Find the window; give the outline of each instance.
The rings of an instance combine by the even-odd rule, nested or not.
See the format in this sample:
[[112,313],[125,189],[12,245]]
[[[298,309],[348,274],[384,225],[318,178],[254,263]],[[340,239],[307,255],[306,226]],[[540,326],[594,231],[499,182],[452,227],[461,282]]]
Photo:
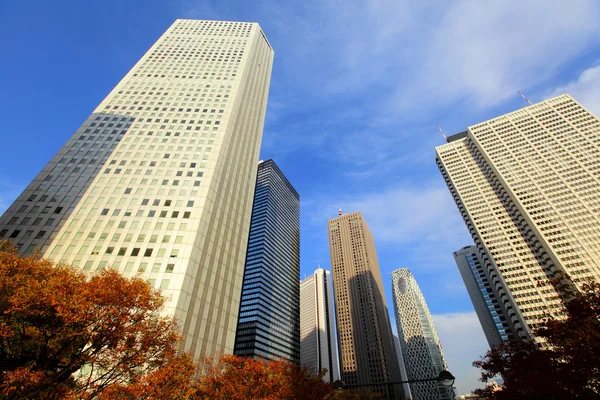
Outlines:
[[145,250],[144,257],[150,257],[152,255],[153,249],[149,248]]
[[138,256],[140,251],[140,248],[134,248],[132,251],[131,256]]
[[118,252],[119,257],[120,256],[124,256],[126,253],[127,248],[125,247],[121,247]]

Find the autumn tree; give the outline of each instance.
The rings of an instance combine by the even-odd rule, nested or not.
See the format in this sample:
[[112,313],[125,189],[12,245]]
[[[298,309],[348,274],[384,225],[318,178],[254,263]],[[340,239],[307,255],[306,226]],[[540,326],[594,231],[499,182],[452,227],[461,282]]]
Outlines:
[[160,382],[165,389],[171,384],[181,386],[182,382],[191,382],[195,372],[193,364],[184,356],[177,357],[178,336],[171,319],[159,315],[164,302],[159,292],[140,279],[125,279],[115,271],[108,269],[90,277],[69,266],[55,264],[38,256],[21,257],[13,246],[3,241],[0,245],[0,399],[15,399],[102,398],[103,391],[110,389],[114,399],[118,397],[114,394],[119,391],[126,397],[128,391],[146,398],[171,398],[167,396],[152,395],[152,382]]
[[209,372],[200,379],[195,399],[212,399],[243,400],[257,399],[270,400],[293,400],[297,399],[314,400],[320,400],[332,393],[332,386],[322,381],[322,374],[316,376],[309,368],[303,368],[291,362],[283,360],[264,360],[224,355],[217,364],[210,367]]
[[600,399],[600,284],[593,282],[584,284],[580,290],[576,290],[573,285],[563,280],[560,287],[565,300],[566,318],[549,317],[534,333],[545,341],[546,345],[542,346],[532,341],[515,341],[504,343],[488,352],[481,360],[474,362],[474,366],[483,369],[481,380],[485,382],[494,377],[501,376],[504,381],[499,392],[488,389],[478,390],[478,393],[494,400],[510,399],[515,400],[525,399],[564,400],[582,399],[589,400]]

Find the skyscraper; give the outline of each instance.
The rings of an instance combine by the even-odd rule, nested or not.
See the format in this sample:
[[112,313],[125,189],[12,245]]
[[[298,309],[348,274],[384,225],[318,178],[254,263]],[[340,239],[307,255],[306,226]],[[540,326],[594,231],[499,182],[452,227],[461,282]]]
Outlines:
[[[408,380],[428,379],[437,377],[441,371],[448,370],[444,357],[440,341],[428,308],[422,293],[415,279],[408,269],[402,268],[392,272],[393,301],[398,334]],[[444,386],[436,381],[410,383],[411,394],[414,400],[453,400],[455,395],[452,388]]]
[[70,263],[92,273],[111,266],[127,276],[139,275],[161,289],[168,299],[164,313],[175,318],[183,335],[182,349],[197,358],[233,352],[240,294],[256,174],[274,52],[258,24],[215,21],[176,20],[107,96],[0,219],[0,235],[12,239],[26,254],[40,247],[45,256],[57,261]]
[[[407,381],[408,379],[403,357],[401,345],[398,336],[394,335],[393,334],[394,346],[400,369],[400,375],[402,381]],[[412,395],[411,395],[409,383],[403,383],[402,385],[405,397],[406,400],[412,399]]]
[[314,273],[300,282],[300,359],[301,365],[310,367],[319,372],[326,368],[328,373],[322,378],[327,382],[333,382],[340,379],[339,372],[334,323],[333,298],[333,290],[330,272],[319,267]]
[[234,354],[244,356],[260,357],[269,359],[282,357],[295,362],[300,361],[299,317],[300,255],[300,232],[299,228],[300,210],[299,195],[277,166],[272,160],[259,163],[243,282]]
[[340,216],[328,221],[330,253],[333,276],[336,317],[340,358],[341,379],[350,387],[354,385],[371,385],[370,389],[381,392],[388,398],[402,398],[401,385],[395,385],[393,394],[389,382],[400,382],[399,368],[394,348],[392,334],[378,261],[373,237],[360,212],[356,212],[342,215],[340,209]]
[[[563,311],[561,295],[548,280],[561,272],[577,284],[590,279],[600,280],[600,125],[600,120],[569,96],[562,95],[470,127],[465,131],[448,138],[448,143],[436,148],[437,156],[436,161],[478,248],[490,255],[488,268],[518,333],[527,335],[543,321],[547,314],[562,315]],[[511,303],[516,304],[517,309],[512,308]]]
[[487,340],[491,348],[515,336],[512,334],[514,327],[511,330],[509,314],[504,307],[502,302],[498,301],[499,296],[488,269],[484,260],[485,256],[481,255],[476,246],[466,246],[458,251],[453,253],[454,258],[466,287]]

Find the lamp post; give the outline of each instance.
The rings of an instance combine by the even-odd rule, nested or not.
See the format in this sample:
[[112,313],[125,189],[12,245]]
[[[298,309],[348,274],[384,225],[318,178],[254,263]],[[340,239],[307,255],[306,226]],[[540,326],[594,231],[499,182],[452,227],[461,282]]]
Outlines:
[[338,389],[354,388],[372,386],[378,386],[389,385],[391,386],[399,384],[420,382],[437,381],[442,385],[447,387],[451,387],[455,383],[455,378],[450,372],[446,370],[442,370],[437,377],[431,378],[411,380],[402,381],[394,382],[390,382],[378,384],[366,384],[346,385],[342,380],[337,380],[333,382],[333,388],[337,390]]

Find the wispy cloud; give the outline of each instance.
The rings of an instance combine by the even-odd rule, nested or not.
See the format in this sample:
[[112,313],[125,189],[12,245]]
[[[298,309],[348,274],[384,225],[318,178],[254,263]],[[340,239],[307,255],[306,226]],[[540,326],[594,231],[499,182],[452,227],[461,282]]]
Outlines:
[[478,381],[480,374],[479,370],[471,366],[472,362],[479,359],[489,348],[488,344],[486,340],[475,312],[470,312],[466,313],[452,313],[432,315],[442,346],[449,370],[456,378],[455,385],[459,394],[466,394],[477,388],[485,386],[485,384]]
[[[454,212],[454,203],[440,178],[439,182],[427,182],[419,186],[395,185],[386,190],[376,191],[370,193],[350,194],[335,199],[331,194],[327,199],[314,202],[323,205],[307,217],[315,224],[320,224],[336,215],[337,209],[341,207],[345,212],[361,211],[376,239],[379,243],[388,242],[399,245],[409,243],[426,242],[439,244],[443,242],[459,243],[455,235],[464,225],[458,212]],[[468,234],[465,230],[465,239],[468,239]]]
[[600,3],[593,0],[572,2],[523,1],[481,2],[463,0],[452,4],[444,13],[438,28],[430,27],[435,30],[431,44],[427,48],[425,59],[417,60],[417,76],[410,90],[403,89],[399,97],[403,104],[413,103],[415,96],[405,96],[419,90],[423,94],[419,99],[432,100],[437,104],[446,104],[450,101],[461,98],[468,98],[475,107],[486,107],[498,104],[514,94],[515,90],[528,88],[542,83],[554,75],[559,67],[589,46],[599,42],[600,25],[596,22],[600,19]]
[[518,90],[538,87],[554,77],[561,66],[600,42],[600,3],[594,0],[571,2],[523,1],[481,2],[466,0],[455,1],[414,2],[407,0],[322,0],[317,2],[261,0],[257,2],[231,4],[211,1],[181,1],[178,6],[185,17],[253,20],[260,23],[275,49],[275,60],[263,150],[264,156],[291,157],[294,153],[319,146],[319,153],[346,166],[345,176],[352,180],[370,177],[367,165],[384,172],[395,172],[411,162],[423,160],[423,152],[407,155],[406,149],[423,149],[432,143],[413,133],[427,126],[433,134],[437,120],[452,110],[457,103],[468,104],[467,113],[501,104]]
[[600,65],[591,67],[583,71],[576,80],[571,82],[552,91],[547,97],[551,97],[565,93],[569,94],[596,115],[600,117]]

